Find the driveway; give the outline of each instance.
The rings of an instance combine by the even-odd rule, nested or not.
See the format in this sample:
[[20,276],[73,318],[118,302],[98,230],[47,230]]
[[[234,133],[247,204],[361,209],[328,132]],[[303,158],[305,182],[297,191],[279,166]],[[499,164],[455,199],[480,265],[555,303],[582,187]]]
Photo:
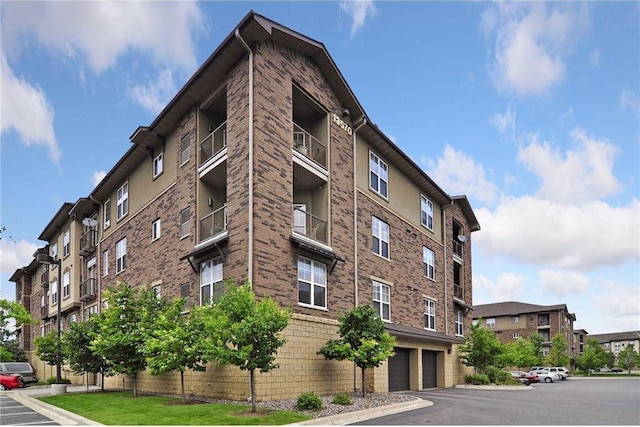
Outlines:
[[570,378],[568,380],[549,384],[533,384],[527,390],[517,391],[465,389],[458,388],[440,389],[406,393],[434,402],[432,406],[412,411],[367,420],[355,424],[362,425],[640,425],[640,378]]

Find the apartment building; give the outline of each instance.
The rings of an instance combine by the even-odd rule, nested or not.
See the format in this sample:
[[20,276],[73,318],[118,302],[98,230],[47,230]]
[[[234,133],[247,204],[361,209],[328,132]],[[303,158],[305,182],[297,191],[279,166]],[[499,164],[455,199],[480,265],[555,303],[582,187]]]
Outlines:
[[576,319],[576,315],[570,312],[565,304],[546,306],[510,301],[489,304],[477,305],[473,306],[473,322],[481,321],[481,326],[493,329],[498,339],[504,343],[512,342],[520,338],[527,338],[533,334],[539,334],[543,340],[541,351],[541,356],[548,356],[551,345],[551,341],[555,335],[560,334],[565,338],[571,359],[574,360],[577,356],[574,338],[573,323]]
[[576,358],[583,354],[585,345],[586,345],[588,336],[589,335],[587,331],[583,329],[577,329],[573,331],[574,337],[574,344],[576,348],[575,354]]
[[[396,354],[380,367],[367,372],[367,391],[378,392],[452,386],[462,381],[467,369],[459,363],[457,351],[471,320],[472,295],[471,234],[481,228],[466,197],[448,195],[369,119],[322,43],[250,11],[150,125],[137,128],[130,137],[132,146],[89,195],[61,207],[39,238],[46,243],[40,251],[63,260],[53,271],[32,263],[30,312],[41,315],[41,327],[30,334],[45,333],[55,322],[56,304],[61,303],[63,323],[83,320],[102,309],[104,289],[121,281],[133,286],[151,286],[168,298],[185,297],[188,307],[214,302],[226,278],[250,282],[258,298],[267,295],[294,312],[286,331],[287,343],[278,353],[279,369],[257,376],[256,386],[259,399],[285,399],[310,391],[322,394],[350,391],[361,386],[353,363],[326,360],[315,353],[328,340],[337,337],[338,315],[360,304],[371,304],[396,340]],[[245,371],[211,364],[205,372],[188,372],[185,377],[187,394],[230,399],[247,399],[248,383]],[[180,383],[177,372],[154,377],[143,373],[137,380],[138,390],[178,394]],[[128,387],[128,378],[111,377],[106,386]],[[53,295],[54,280],[63,280],[63,296]]]
[[624,350],[628,346],[633,347],[636,352],[640,352],[640,331],[628,331],[626,332],[620,332],[588,335],[588,338],[597,340],[605,351],[613,353],[617,357],[620,351]]

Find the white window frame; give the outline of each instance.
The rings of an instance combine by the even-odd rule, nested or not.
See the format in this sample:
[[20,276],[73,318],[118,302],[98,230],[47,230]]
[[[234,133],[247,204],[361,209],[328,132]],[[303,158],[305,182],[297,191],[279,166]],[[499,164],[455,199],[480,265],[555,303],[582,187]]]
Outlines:
[[[391,322],[391,306],[390,291],[391,287],[387,284],[373,280],[373,306],[376,313],[381,320],[385,322]],[[387,313],[385,318],[385,312],[384,307],[387,306]]]
[[127,242],[126,237],[116,242],[116,274],[120,273],[126,269],[127,259]]
[[154,179],[156,178],[163,173],[163,151],[162,151],[158,153],[158,155],[153,158],[152,167],[153,171],[152,174]]
[[69,298],[70,294],[70,271],[66,271],[63,275],[63,281],[62,285],[63,299]]
[[514,332],[512,335],[512,338],[515,339],[516,339],[520,338],[520,334],[518,332]]
[[464,313],[462,309],[458,308],[457,307],[455,314],[455,332],[456,336],[464,336]]
[[180,153],[181,162],[181,166],[185,164],[189,161],[190,157],[190,134],[187,134],[181,138]]
[[157,300],[161,300],[161,285],[160,284],[152,286],[151,290],[154,292],[157,299]]
[[70,255],[70,230],[66,230],[63,234],[63,257],[65,257],[65,258]]
[[54,305],[58,303],[57,284],[58,279],[56,277],[56,279],[52,281],[50,285],[51,293],[51,305]]
[[[180,212],[180,219],[179,217],[180,225],[180,239],[187,237],[190,233],[190,207],[187,207]],[[186,215],[186,221],[185,218],[185,213]]]
[[118,188],[117,193],[117,220],[120,220],[128,214],[128,181]]
[[435,280],[435,252],[423,245],[423,258],[424,276],[432,280]]
[[433,231],[433,220],[434,210],[433,203],[425,196],[421,194],[421,224],[429,230]]
[[388,177],[389,169],[387,163],[374,153],[375,152],[369,151],[369,179],[370,189],[385,199],[388,199],[388,189],[389,191]]
[[[220,258],[206,260],[200,263],[200,291],[199,293],[200,305],[208,305],[214,303],[222,292],[224,283],[223,276],[223,264]],[[203,301],[203,288],[208,288],[209,300],[207,301]]]
[[[375,216],[372,216],[372,249],[373,253],[377,255],[386,259],[390,259],[390,244],[389,242],[390,238],[389,225],[385,222]],[[384,254],[386,248],[386,256]]]
[[70,314],[69,318],[69,322],[72,323],[78,322],[77,321],[77,317],[76,313],[71,313],[73,314]]
[[111,203],[110,199],[107,199],[104,204],[103,207],[103,217],[104,229],[110,227],[110,223],[111,213],[110,209]]
[[[311,308],[327,309],[327,268],[326,264],[302,257],[298,257],[298,303],[299,305]],[[301,286],[309,286],[309,302],[301,301]],[[322,295],[323,302],[316,301],[316,293],[319,291]]]
[[103,261],[102,265],[103,269],[102,275],[103,277],[108,275],[109,271],[109,250],[107,249],[103,251]]
[[294,204],[294,210],[293,215],[294,225],[293,227],[294,231],[300,234],[306,235],[306,204]]
[[486,327],[489,328],[495,328],[496,326],[496,319],[494,318],[487,318],[485,321]]
[[[50,255],[54,260],[58,258],[58,248],[57,243],[55,243],[51,245],[50,250]],[[51,268],[57,268],[57,263],[53,263],[55,264],[51,264]]]
[[519,316],[512,316],[512,322],[515,323],[519,323]]
[[424,298],[424,329],[435,331],[436,327],[435,320],[436,322],[436,302],[433,300],[428,298]]
[[158,240],[161,236],[161,220],[158,218],[152,222],[152,237],[151,242]]

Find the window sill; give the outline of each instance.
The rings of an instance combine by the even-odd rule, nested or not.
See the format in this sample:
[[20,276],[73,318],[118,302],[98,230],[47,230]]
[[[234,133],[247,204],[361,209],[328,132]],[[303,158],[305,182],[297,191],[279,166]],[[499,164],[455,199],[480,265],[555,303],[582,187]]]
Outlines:
[[316,306],[310,304],[302,303],[298,302],[298,306],[311,309],[317,310],[324,311],[328,312],[328,309],[326,307]]

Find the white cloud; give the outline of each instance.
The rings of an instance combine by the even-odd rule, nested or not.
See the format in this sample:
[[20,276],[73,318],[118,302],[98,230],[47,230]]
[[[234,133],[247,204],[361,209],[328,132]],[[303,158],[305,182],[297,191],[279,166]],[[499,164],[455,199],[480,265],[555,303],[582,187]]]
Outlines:
[[60,148],[56,140],[53,123],[54,117],[54,112],[41,88],[34,86],[16,76],[6,60],[4,53],[0,51],[0,85],[1,89],[0,108],[0,133],[4,134],[12,129],[17,132],[22,142],[27,146],[36,145],[44,145],[49,149],[50,157],[55,163],[59,163],[61,152]]
[[640,234],[640,203],[635,199],[630,202],[628,206],[613,207],[599,201],[569,205],[560,204],[530,196],[503,198],[497,208],[493,211],[483,208],[476,210],[476,215],[483,229],[474,238],[475,248],[490,255],[507,255],[514,260],[543,267],[576,268],[590,270],[600,266],[609,266],[620,265],[627,260],[637,261],[640,257],[640,246],[637,239]]
[[556,297],[564,297],[571,294],[579,294],[583,293],[588,289],[589,281],[587,277],[581,274],[564,270],[552,270],[546,269],[538,272],[541,286],[546,294],[551,294]]
[[566,72],[565,58],[573,42],[572,38],[579,34],[588,22],[584,13],[585,9],[568,6],[554,8],[545,3],[500,2],[484,13],[481,25],[483,32],[486,36],[492,36],[495,32],[495,42],[494,61],[490,66],[495,84],[500,88],[511,90],[523,95],[538,95],[546,93],[553,87],[564,80]]
[[486,301],[482,301],[479,297],[478,293],[474,293],[474,304],[481,304],[492,303],[498,301],[514,301],[518,300],[524,296],[527,277],[511,273],[500,273],[495,282],[481,275],[473,278],[474,289],[481,290],[487,295],[491,297]]
[[92,188],[95,188],[102,180],[106,175],[106,171],[94,171],[91,178]]
[[496,113],[490,120],[490,124],[496,128],[500,133],[504,134],[508,130],[514,130],[516,126],[516,114],[511,108],[507,108],[504,114]]
[[38,247],[38,246],[30,242],[23,240],[16,242],[9,241],[3,238],[0,242],[0,272],[4,275],[11,276],[17,269],[25,266],[25,260],[32,260],[34,254]]
[[[604,314],[619,318],[629,319],[633,319],[637,322],[638,317],[640,317],[640,288],[636,285],[625,285],[610,283],[605,283],[602,287],[602,291],[594,295],[594,300],[602,309]],[[620,330],[631,330],[638,329],[639,325],[629,325]]]
[[487,179],[483,166],[477,163],[470,157],[463,152],[456,150],[447,144],[441,156],[435,162],[430,159],[423,159],[423,163],[427,166],[428,173],[449,195],[465,195],[470,199],[477,200],[486,203],[491,203],[495,201],[497,191],[496,186]]
[[168,103],[173,95],[178,91],[174,83],[173,74],[171,69],[164,69],[159,74],[156,81],[145,85],[138,84],[132,87],[129,91],[130,98],[141,105],[150,112],[157,115]]
[[597,48],[590,52],[589,57],[590,62],[595,66],[598,67],[600,66],[600,49],[597,49]]
[[640,101],[636,93],[632,90],[626,89],[620,94],[619,101],[623,112],[628,110],[637,115],[640,115]]
[[538,142],[536,135],[529,145],[519,150],[518,159],[525,164],[528,169],[536,174],[541,179],[542,184],[537,193],[538,197],[564,204],[572,204],[595,200],[612,195],[621,190],[621,185],[613,174],[613,165],[615,158],[620,152],[619,148],[602,140],[598,140],[588,135],[582,129],[576,128],[570,134],[576,149],[568,150],[564,154],[547,142]]
[[359,29],[363,27],[367,18],[374,16],[377,12],[373,0],[343,0],[340,4],[340,9],[350,15],[352,19],[351,35],[354,35]]

